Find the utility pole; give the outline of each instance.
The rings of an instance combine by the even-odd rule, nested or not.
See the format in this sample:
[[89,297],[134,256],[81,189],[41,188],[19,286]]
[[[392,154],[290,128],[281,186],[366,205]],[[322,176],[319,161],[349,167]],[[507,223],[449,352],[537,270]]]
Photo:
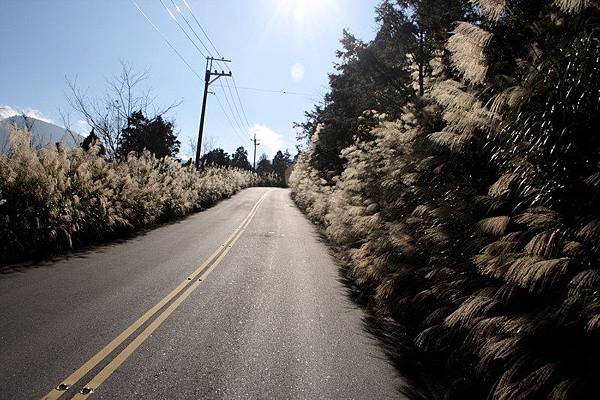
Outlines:
[[232,72],[225,73],[222,69],[221,73],[216,70],[212,71],[213,61],[217,61],[225,63],[231,62],[231,60],[227,60],[223,58],[220,59],[211,57],[207,57],[206,62],[205,84],[204,91],[201,115],[197,146],[195,164],[197,168],[200,166],[200,161],[203,142],[203,134],[205,118],[205,115],[207,100],[208,89],[211,84],[221,77],[232,77]]
[[260,145],[256,137],[256,134],[254,134],[254,137],[252,141],[253,141],[254,145],[254,150],[253,165],[255,172],[256,170],[256,150],[258,145]]

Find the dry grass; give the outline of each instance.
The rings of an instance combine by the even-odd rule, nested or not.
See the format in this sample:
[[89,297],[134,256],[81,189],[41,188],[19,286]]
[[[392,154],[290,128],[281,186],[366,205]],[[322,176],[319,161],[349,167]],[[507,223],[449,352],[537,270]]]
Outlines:
[[483,82],[486,76],[488,68],[484,55],[484,51],[492,36],[492,34],[476,26],[466,22],[460,22],[452,33],[454,34],[448,39],[447,48],[451,53],[451,59],[453,64],[465,79],[473,83],[479,83]]
[[231,196],[242,188],[259,184],[258,177],[253,173],[236,169],[210,168],[199,171],[181,166],[180,162],[168,158],[158,159],[147,153],[138,158],[132,157],[122,162],[108,162],[93,151],[58,149],[54,146],[35,151],[30,148],[30,135],[23,131],[14,131],[11,136],[11,148],[8,154],[0,155],[0,259],[5,263],[38,256],[47,252],[59,251],[115,237],[161,222],[182,216],[209,206],[222,199]]

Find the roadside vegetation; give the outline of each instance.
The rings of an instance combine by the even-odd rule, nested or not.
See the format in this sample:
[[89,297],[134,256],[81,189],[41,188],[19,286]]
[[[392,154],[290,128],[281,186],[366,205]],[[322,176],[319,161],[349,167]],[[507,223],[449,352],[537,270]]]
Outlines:
[[347,264],[346,276],[359,296],[374,311],[370,326],[386,342],[391,357],[416,386],[405,391],[415,398],[466,399],[578,399],[595,397],[600,390],[600,272],[600,87],[600,12],[596,1],[575,0],[535,1],[385,0],[376,10],[379,29],[374,40],[366,44],[345,31],[336,72],[330,76],[330,92],[300,126],[309,144],[292,170],[291,185],[295,202],[318,224]]
[[29,132],[16,130],[11,136],[11,150],[0,156],[0,259],[3,264],[34,258],[124,236],[159,223],[169,221],[206,208],[246,187],[260,185],[257,173],[229,167],[214,167],[197,170],[192,166],[185,167],[178,161],[168,157],[158,158],[147,150],[137,155],[133,152],[124,160],[110,161],[100,154],[101,147],[96,144],[86,150],[82,148],[70,149],[52,146],[36,150],[31,149]]
[[[292,161],[289,154],[278,152],[272,164],[261,159],[261,167],[254,171],[244,148],[240,146],[231,157],[221,149],[208,151],[201,160],[201,168],[196,169],[191,160],[184,162],[178,159],[180,147],[174,121],[167,117],[168,112],[179,105],[180,101],[163,108],[153,105],[151,91],[142,87],[149,74],[137,72],[125,62],[121,62],[121,72],[107,81],[107,92],[100,98],[91,98],[73,81],[68,81],[69,92],[68,100],[73,110],[91,127],[91,131],[76,148],[71,148],[61,143],[37,144],[28,129],[11,128],[9,146],[0,153],[0,266],[33,259],[127,236],[139,231],[207,208],[245,188],[253,186],[286,186],[285,173]],[[66,129],[70,133],[69,113],[61,111]]]

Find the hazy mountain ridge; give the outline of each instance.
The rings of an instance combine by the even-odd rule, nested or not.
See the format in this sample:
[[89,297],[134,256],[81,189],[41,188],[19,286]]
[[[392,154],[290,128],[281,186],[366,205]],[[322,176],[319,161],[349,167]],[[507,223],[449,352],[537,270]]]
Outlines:
[[28,129],[32,134],[32,142],[34,146],[45,146],[49,144],[61,143],[71,148],[78,146],[83,139],[83,137],[77,133],[56,125],[24,114],[5,117],[6,114],[0,114],[0,151],[3,152],[8,148],[9,133],[12,127],[19,129]]

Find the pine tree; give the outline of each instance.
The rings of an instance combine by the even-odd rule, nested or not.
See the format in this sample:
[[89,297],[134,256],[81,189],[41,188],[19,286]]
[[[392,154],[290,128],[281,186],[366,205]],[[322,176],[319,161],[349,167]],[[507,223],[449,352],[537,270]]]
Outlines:
[[224,151],[224,150],[220,148],[216,148],[208,152],[202,156],[201,160],[201,164],[209,166],[213,165],[216,166],[222,166],[226,167],[231,165],[231,160],[229,154]]
[[179,152],[180,143],[173,131],[173,123],[165,121],[160,115],[151,121],[140,111],[135,111],[128,119],[128,125],[123,131],[119,142],[118,153],[120,157],[125,157],[132,152],[139,156],[145,149],[159,158],[168,157],[173,157]]
[[96,148],[99,155],[103,156],[106,154],[106,150],[104,146],[94,131],[93,127],[90,133],[82,142],[81,146],[85,151],[89,151],[94,148]]
[[257,164],[257,173],[262,176],[265,175],[269,174],[273,172],[273,167],[270,160],[269,160],[267,155],[263,153],[259,158],[259,160]]
[[252,167],[248,160],[248,153],[243,146],[239,146],[236,150],[231,157],[231,165],[234,167],[247,170],[252,170]]
[[287,186],[286,179],[286,170],[290,167],[292,163],[291,156],[287,150],[283,154],[280,149],[275,155],[273,159],[272,166],[274,172],[277,176],[279,186],[283,187]]

